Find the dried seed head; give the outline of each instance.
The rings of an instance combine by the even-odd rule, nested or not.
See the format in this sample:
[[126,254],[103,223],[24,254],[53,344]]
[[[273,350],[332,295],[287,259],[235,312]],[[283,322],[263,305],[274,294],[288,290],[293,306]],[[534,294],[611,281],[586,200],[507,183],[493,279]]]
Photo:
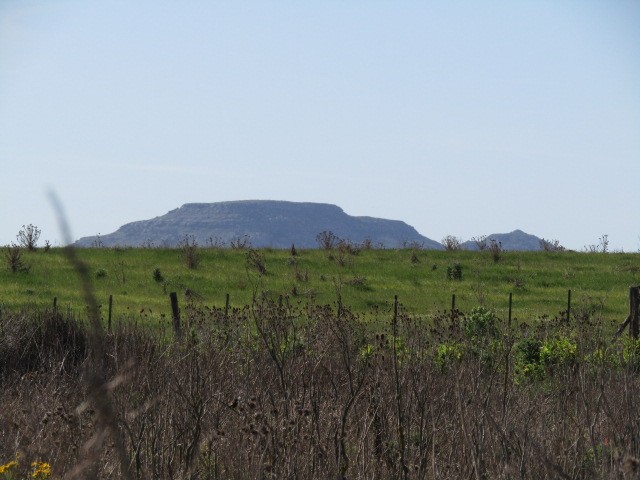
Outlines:
[[622,470],[625,474],[632,475],[637,475],[640,471],[640,460],[634,457],[630,456],[626,456],[623,461],[622,466]]

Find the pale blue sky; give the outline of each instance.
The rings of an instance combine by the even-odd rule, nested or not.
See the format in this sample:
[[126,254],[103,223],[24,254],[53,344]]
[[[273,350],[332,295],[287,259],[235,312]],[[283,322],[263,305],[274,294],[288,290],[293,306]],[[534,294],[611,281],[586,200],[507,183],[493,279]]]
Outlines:
[[640,7],[639,1],[281,1],[58,1],[0,0],[0,245],[11,243],[23,223],[42,227],[42,240],[61,241],[46,190],[54,189],[65,206],[74,237],[110,233],[126,222],[156,217],[185,203],[251,199],[270,199],[335,203],[348,213],[403,220],[434,241],[450,234],[463,238],[520,229],[579,250],[608,233],[611,248],[637,252],[640,246]]

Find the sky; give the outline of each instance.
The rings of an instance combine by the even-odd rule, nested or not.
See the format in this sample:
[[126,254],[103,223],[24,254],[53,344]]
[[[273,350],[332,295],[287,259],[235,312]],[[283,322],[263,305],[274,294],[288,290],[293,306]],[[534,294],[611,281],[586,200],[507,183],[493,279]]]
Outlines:
[[186,203],[262,199],[331,203],[339,206],[348,214],[402,220],[437,242],[448,234],[464,239],[519,229],[579,251],[608,234],[609,249],[640,252],[640,1],[426,1],[328,0],[324,1],[0,0],[0,246],[14,242],[22,225],[34,224],[41,229],[40,243],[64,244],[49,195],[53,191],[64,207],[73,238],[112,232],[125,223],[159,216]]

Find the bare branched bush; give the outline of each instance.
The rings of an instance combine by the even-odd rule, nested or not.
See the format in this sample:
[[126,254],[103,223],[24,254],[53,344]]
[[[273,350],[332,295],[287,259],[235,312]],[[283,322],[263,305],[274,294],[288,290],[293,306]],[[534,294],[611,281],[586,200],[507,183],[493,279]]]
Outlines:
[[349,240],[341,239],[336,246],[340,250],[344,250],[348,255],[356,256],[360,254],[361,250],[361,246]]
[[609,249],[609,244],[608,235],[604,233],[598,240],[598,244],[591,244],[585,247],[585,251],[589,253],[608,253]]
[[540,249],[546,252],[560,252],[565,251],[565,247],[563,247],[557,239],[547,240],[543,238],[539,241]]
[[413,241],[403,240],[402,243],[402,249],[420,250],[424,249],[424,242]]
[[17,235],[18,245],[23,247],[30,251],[36,250],[38,240],[41,234],[41,230],[36,226],[31,224],[27,225],[23,225],[21,229]]
[[178,243],[178,247],[181,251],[185,265],[190,269],[194,269],[197,268],[200,262],[200,255],[198,243],[193,235],[185,235],[184,239]]
[[330,259],[334,259],[338,265],[342,266],[349,265],[353,264],[353,257],[357,256],[360,252],[360,247],[354,244],[350,241],[341,239],[337,243],[335,250],[335,255],[330,255]]
[[462,240],[452,235],[448,235],[443,238],[441,242],[446,251],[458,251],[462,249]]
[[305,283],[309,282],[309,272],[306,268],[304,271],[300,271],[296,266],[295,270],[295,274],[294,274],[297,281]]
[[316,236],[316,240],[320,248],[326,250],[332,250],[337,244],[341,240],[331,231],[323,231]]
[[472,237],[472,240],[480,251],[484,251],[487,247],[487,237],[484,235],[483,235],[476,237]]
[[252,248],[250,238],[247,234],[242,237],[239,236],[234,238],[230,241],[230,248],[236,250],[243,250]]
[[216,236],[211,236],[207,239],[206,244],[207,248],[223,248],[226,246],[226,242],[220,237]]
[[254,249],[251,249],[247,252],[246,257],[247,267],[255,270],[261,275],[265,275],[267,272],[264,256],[262,252]]
[[513,278],[513,284],[516,289],[520,289],[524,287],[526,283],[526,279],[525,275],[522,270],[521,263],[518,259],[516,271],[516,275]]
[[104,248],[105,246],[102,240],[100,233],[99,232],[96,236],[96,237],[91,243],[91,248]]
[[150,239],[147,239],[142,242],[141,243],[140,247],[144,249],[152,249],[156,247],[155,243]]
[[498,242],[494,239],[490,239],[488,249],[494,262],[496,263],[500,261],[504,252],[501,242]]

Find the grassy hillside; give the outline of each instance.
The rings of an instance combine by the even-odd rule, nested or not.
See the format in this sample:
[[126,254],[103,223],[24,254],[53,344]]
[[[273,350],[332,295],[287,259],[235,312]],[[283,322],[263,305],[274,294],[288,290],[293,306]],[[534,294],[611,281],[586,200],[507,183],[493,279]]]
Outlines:
[[[640,256],[636,254],[607,254],[527,252],[508,252],[496,263],[488,252],[405,250],[363,250],[356,254],[334,250],[299,250],[295,257],[287,250],[258,250],[267,272],[261,275],[248,258],[249,250],[215,249],[198,249],[199,262],[196,268],[188,268],[179,249],[97,249],[78,249],[79,256],[89,267],[98,300],[106,310],[109,294],[114,296],[114,317],[143,317],[149,320],[157,320],[170,313],[168,292],[177,291],[182,302],[189,300],[208,306],[224,306],[226,293],[230,293],[231,305],[237,307],[250,303],[254,295],[288,296],[290,302],[313,302],[317,304],[334,304],[340,292],[343,303],[356,311],[390,310],[395,294],[406,311],[417,314],[427,314],[450,308],[452,294],[456,295],[457,307],[465,311],[481,304],[496,309],[499,316],[506,316],[509,292],[514,294],[514,317],[531,318],[546,315],[553,317],[566,308],[568,288],[572,290],[572,309],[576,314],[597,313],[610,320],[624,320],[628,310],[628,286],[640,283]],[[77,276],[60,248],[47,251],[25,252],[22,257],[30,267],[29,273],[12,273],[3,262],[0,272],[0,307],[11,310],[32,306],[50,306],[56,296],[59,308],[80,312],[84,309]],[[447,272],[457,264],[461,266],[462,280],[447,279]]]

